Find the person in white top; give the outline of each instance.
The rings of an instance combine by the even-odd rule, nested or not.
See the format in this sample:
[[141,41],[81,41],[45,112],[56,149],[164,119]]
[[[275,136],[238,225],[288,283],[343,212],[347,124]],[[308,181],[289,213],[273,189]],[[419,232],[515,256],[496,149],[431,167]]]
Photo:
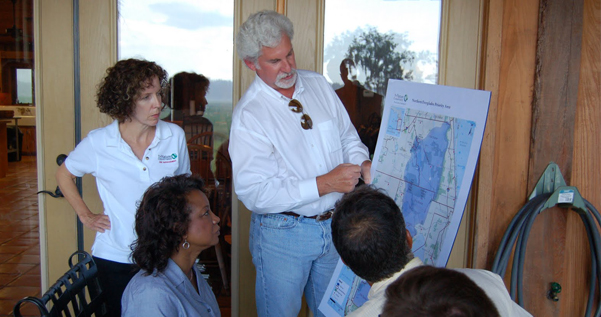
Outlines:
[[[121,60],[110,67],[97,92],[97,104],[101,112],[110,115],[115,121],[105,127],[91,131],[68,156],[56,173],[56,179],[61,191],[84,225],[97,232],[92,249],[92,254],[97,265],[102,288],[107,297],[109,316],[120,316],[121,296],[128,282],[136,272],[132,263],[130,246],[135,239],[134,220],[137,204],[146,189],[163,177],[190,173],[190,163],[184,131],[177,125],[159,120],[159,115],[163,107],[162,96],[167,83],[167,72],[153,62],[135,59]],[[92,212],[81,197],[74,181],[86,174],[91,174],[95,177],[98,190],[104,209],[100,212]]]
[[[368,317],[389,316],[404,316],[403,314],[389,315],[383,312],[387,292],[395,282],[419,267],[423,267],[423,262],[412,254],[412,238],[406,228],[403,216],[395,201],[381,190],[368,185],[364,185],[343,196],[336,205],[332,220],[332,236],[334,244],[343,262],[358,276],[364,279],[371,285],[367,301],[360,307],[346,316]],[[503,316],[531,316],[527,312],[512,301],[500,278],[494,280],[493,273],[482,270],[461,269],[471,280],[481,288],[485,290],[486,294],[481,294],[480,299],[489,297],[493,301],[483,309],[492,307]],[[435,301],[444,301],[447,292],[434,292],[429,296]],[[445,316],[436,314],[431,315],[418,313],[410,316]],[[404,291],[404,296],[413,296]],[[413,308],[419,311],[421,305]],[[417,306],[414,304],[405,306]]]
[[300,310],[303,292],[310,308],[317,317],[322,315],[316,310],[339,258],[331,242],[330,216],[333,206],[343,193],[351,191],[361,178],[369,183],[371,163],[367,149],[362,143],[344,107],[330,85],[322,75],[307,70],[297,70],[292,42],[293,26],[288,18],[273,11],[261,11],[252,15],[240,27],[236,40],[238,54],[248,68],[256,73],[255,79],[236,106],[233,113],[229,149],[232,162],[235,190],[240,200],[253,212],[251,221],[250,248],[257,273],[256,286],[256,302],[259,316],[296,316]]
[[449,269],[425,265],[417,267],[406,272],[390,285],[386,290],[386,299],[381,316],[386,317],[451,316],[473,316],[508,317],[533,316],[512,300],[500,276],[492,272],[478,269]]

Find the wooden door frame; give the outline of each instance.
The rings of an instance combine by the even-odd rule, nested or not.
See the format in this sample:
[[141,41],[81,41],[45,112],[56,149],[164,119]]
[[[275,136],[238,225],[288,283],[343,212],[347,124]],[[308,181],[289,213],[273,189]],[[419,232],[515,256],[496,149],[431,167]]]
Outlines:
[[[34,0],[34,45],[35,67],[36,121],[38,189],[56,188],[55,172],[57,168],[56,157],[61,153],[67,154],[75,147],[74,80],[73,1],[63,0],[54,2]],[[117,36],[116,31],[116,0],[107,1],[82,1],[79,5],[79,32],[81,111],[81,135],[85,136],[90,130],[108,124],[110,120],[107,116],[100,114],[94,101],[97,84],[104,74],[107,67],[116,61]],[[42,283],[42,290],[45,290],[68,269],[67,259],[77,248],[76,223],[76,215],[65,199],[55,199],[40,195],[39,202],[40,256]],[[99,198],[93,177],[87,175],[83,180],[83,197],[91,210],[102,211],[102,204]],[[95,233],[85,229],[85,249],[89,252]]]

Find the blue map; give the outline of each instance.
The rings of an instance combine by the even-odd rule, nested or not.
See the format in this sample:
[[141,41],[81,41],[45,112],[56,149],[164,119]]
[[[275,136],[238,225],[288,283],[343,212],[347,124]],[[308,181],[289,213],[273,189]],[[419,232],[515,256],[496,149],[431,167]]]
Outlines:
[[467,161],[474,134],[475,122],[447,116],[406,108],[390,107],[382,145],[377,153],[377,167],[372,182],[375,186],[385,189],[400,207],[414,242],[413,253],[427,264],[436,265],[450,223],[455,209],[456,197],[465,174]]
[[[403,80],[389,79],[384,109],[371,169],[371,183],[386,192],[399,207],[404,217],[407,229],[413,238],[412,252],[426,264],[442,267],[446,266],[457,235],[468,197],[484,133],[491,93],[487,91],[418,83]],[[355,310],[366,301],[370,286],[340,261],[339,262],[318,309],[327,317],[342,317]]]
[[370,287],[366,281],[358,277],[345,265],[340,265],[336,270],[340,270],[337,280],[332,290],[328,292],[329,296],[328,297],[327,304],[331,310],[332,310],[340,316],[344,316],[349,313],[355,310],[366,302]]

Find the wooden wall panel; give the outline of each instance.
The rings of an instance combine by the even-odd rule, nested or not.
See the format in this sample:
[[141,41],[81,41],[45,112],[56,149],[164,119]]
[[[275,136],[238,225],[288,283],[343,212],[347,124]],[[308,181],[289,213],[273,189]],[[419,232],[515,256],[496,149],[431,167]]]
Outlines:
[[[574,130],[580,57],[580,51],[582,24],[582,0],[566,1],[553,1],[541,0],[539,15],[534,91],[532,106],[532,127],[527,190],[531,192],[551,161],[557,163],[567,184],[571,184],[571,174]],[[559,282],[565,289],[567,293],[582,293],[583,287],[575,287],[572,281],[564,279],[564,273],[571,269],[564,266],[567,220],[570,211],[558,208],[552,208],[543,212],[537,217],[529,237],[525,263],[523,284],[525,307],[541,316],[558,316],[560,307],[565,301],[555,302],[546,298],[545,293],[551,282]],[[574,307],[571,312],[578,317],[584,314]]]
[[[601,146],[601,85],[601,0],[584,0],[584,5],[582,21],[582,38],[579,81],[574,134],[574,149],[572,161],[571,185],[576,186],[583,197],[593,204],[597,209],[601,209],[601,183],[600,179],[601,171]],[[567,226],[564,263],[566,270],[564,274],[564,280],[571,281],[571,285],[578,286],[578,290],[573,292],[569,289],[561,294],[560,316],[581,316],[584,309],[584,305],[572,307],[568,303],[577,303],[590,296],[584,286],[588,286],[590,282],[590,252],[589,244],[580,219],[575,213],[570,213],[567,218]]]
[[[514,214],[522,207],[550,161],[558,163],[568,185],[577,186],[585,198],[590,194],[599,203],[601,167],[599,163],[601,135],[600,85],[599,74],[601,54],[599,43],[600,8],[598,0],[546,1],[490,0],[486,11],[487,33],[485,39],[483,87],[493,92],[490,111],[479,164],[479,175],[477,185],[477,208],[474,262],[476,267],[490,269],[501,238]],[[555,208],[544,211],[537,218],[528,242],[524,275],[525,307],[536,316],[583,316],[590,275],[590,252],[581,219],[573,212]],[[545,297],[551,281],[559,281],[563,288],[559,302],[552,302]]]
[[489,230],[478,230],[476,240],[475,267],[490,269],[497,247],[508,224],[525,201],[530,139],[532,89],[534,76],[536,40],[537,36],[538,1],[502,0],[490,0],[488,11],[488,33],[491,37],[487,39],[484,89],[493,92],[480,162],[478,186],[477,221],[479,229],[481,222],[485,222],[481,227]]

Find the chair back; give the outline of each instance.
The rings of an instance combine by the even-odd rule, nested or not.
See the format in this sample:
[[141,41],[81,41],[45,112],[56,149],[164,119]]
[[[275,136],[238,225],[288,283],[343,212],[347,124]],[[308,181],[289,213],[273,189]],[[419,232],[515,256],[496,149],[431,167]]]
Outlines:
[[216,207],[223,224],[225,223],[224,218],[226,215],[224,214],[231,203],[232,179],[232,164],[226,147],[224,152],[221,148],[217,151],[215,177],[218,185],[216,189],[216,198],[217,200]]
[[213,147],[213,132],[211,131],[207,131],[199,133],[198,133],[188,138],[187,139],[187,143],[190,144],[194,144],[205,145],[211,147]]
[[201,145],[192,143],[188,143],[188,148],[190,159],[191,171],[193,175],[197,175],[201,176],[204,180],[206,184],[215,179],[211,170],[211,162],[213,159],[213,148],[207,145]]
[[197,141],[191,142],[189,141],[188,143],[204,144],[213,147],[213,140],[212,138],[213,126],[212,122],[208,119],[202,116],[191,116],[185,115],[183,119],[183,128],[185,132],[187,140],[189,140],[195,136],[200,134],[207,133],[211,134],[204,134],[204,138],[198,138]]
[[[31,303],[37,306],[41,316],[48,316],[52,317],[65,316],[106,316],[105,297],[101,289],[98,279],[98,269],[91,255],[84,251],[77,251],[70,256],[68,261],[70,269],[49,288],[41,298],[31,297],[27,297],[17,302],[13,309],[14,316],[18,317],[22,316],[20,311],[22,304]],[[79,262],[73,265],[72,260],[77,254]]]

